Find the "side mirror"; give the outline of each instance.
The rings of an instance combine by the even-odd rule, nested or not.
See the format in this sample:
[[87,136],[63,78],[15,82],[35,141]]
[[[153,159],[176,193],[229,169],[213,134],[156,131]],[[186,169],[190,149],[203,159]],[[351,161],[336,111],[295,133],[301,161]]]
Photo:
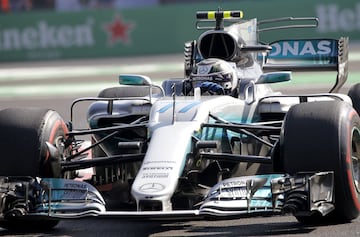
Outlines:
[[142,75],[130,74],[123,74],[119,75],[119,84],[122,85],[132,85],[136,86],[137,85],[142,86],[140,85],[147,86],[152,85],[152,82],[150,78],[146,76]]
[[290,71],[284,71],[282,72],[271,72],[262,74],[256,82],[256,84],[277,83],[280,82],[290,81],[291,79],[291,75],[292,75]]

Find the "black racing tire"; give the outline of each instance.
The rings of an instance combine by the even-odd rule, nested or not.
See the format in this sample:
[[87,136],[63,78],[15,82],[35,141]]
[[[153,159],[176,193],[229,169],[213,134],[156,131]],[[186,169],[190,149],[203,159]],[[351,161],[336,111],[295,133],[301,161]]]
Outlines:
[[300,222],[307,223],[319,223],[328,221],[340,223],[341,222],[347,222],[358,217],[360,210],[360,117],[356,112],[349,104],[339,101],[324,101],[322,102],[316,102],[304,103],[291,107],[285,118],[281,134],[280,141],[281,160],[283,168],[286,173],[292,174],[303,171],[307,172],[334,171],[335,193],[335,211],[322,218],[317,215],[306,217],[296,217]]
[[52,110],[36,108],[9,108],[0,111],[0,132],[1,130],[0,143],[1,158],[0,173],[1,176],[20,176],[43,177],[53,177],[61,172],[52,170],[50,162],[50,155],[46,143],[47,142],[54,144],[60,139],[65,137],[65,135],[68,131],[67,127],[64,121],[58,113]]
[[[0,139],[1,161],[0,170],[0,176],[18,176],[47,177],[56,178],[61,174],[60,170],[54,171],[50,163],[50,155],[45,142],[48,142],[54,145],[66,136],[68,130],[64,121],[58,113],[52,110],[36,108],[9,108],[0,111],[0,128],[1,134]],[[21,230],[36,229],[50,229],[58,224],[59,220],[42,220],[36,221],[14,220],[0,222],[1,227],[9,229]]]
[[356,110],[359,115],[360,115],[360,83],[358,83],[351,86],[351,88],[349,90],[348,95],[351,99],[353,104],[354,109]]

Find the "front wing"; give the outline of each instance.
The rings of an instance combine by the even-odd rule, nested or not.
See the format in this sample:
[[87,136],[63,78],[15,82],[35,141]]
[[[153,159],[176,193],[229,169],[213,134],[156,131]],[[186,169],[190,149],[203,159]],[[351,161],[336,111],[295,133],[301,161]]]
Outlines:
[[300,173],[293,176],[277,174],[237,177],[223,180],[209,190],[198,209],[190,210],[156,211],[107,211],[105,207],[105,201],[99,192],[92,186],[85,182],[72,180],[48,178],[40,179],[25,177],[0,177],[0,189],[1,197],[0,202],[2,220],[10,220],[34,218],[45,219],[69,219],[89,217],[107,217],[130,218],[153,219],[202,218],[207,216],[223,218],[231,218],[248,215],[292,213],[296,215],[309,215],[316,211],[325,216],[334,209],[334,181],[333,172],[322,172],[320,173]]

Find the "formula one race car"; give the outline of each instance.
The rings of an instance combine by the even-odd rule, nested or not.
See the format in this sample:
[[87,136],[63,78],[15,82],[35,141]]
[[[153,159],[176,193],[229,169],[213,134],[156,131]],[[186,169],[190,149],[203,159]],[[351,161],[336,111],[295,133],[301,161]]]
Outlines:
[[[300,222],[349,221],[357,217],[360,211],[360,83],[353,85],[347,95],[338,92],[347,79],[348,51],[348,39],[300,39],[281,40],[268,44],[258,41],[259,33],[264,31],[317,26],[317,18],[283,18],[263,21],[243,20],[241,11],[225,11],[197,12],[197,28],[204,31],[197,40],[185,43],[185,78],[164,80],[161,86],[153,84],[150,78],[140,75],[119,75],[119,87],[103,89],[96,98],[79,98],[71,106],[71,120],[67,123],[53,110],[34,108],[9,108],[0,111],[0,148],[1,152],[0,179],[1,226],[9,229],[22,227],[51,228],[64,218],[100,217],[115,217],[153,219],[182,218],[238,218],[242,216],[270,214],[293,214]],[[337,70],[336,82],[329,93],[292,95],[284,95],[271,89],[270,84],[291,80],[291,71],[299,70]],[[88,129],[75,129],[73,123],[74,105],[89,104],[87,113]],[[262,28],[268,23],[280,25]]]

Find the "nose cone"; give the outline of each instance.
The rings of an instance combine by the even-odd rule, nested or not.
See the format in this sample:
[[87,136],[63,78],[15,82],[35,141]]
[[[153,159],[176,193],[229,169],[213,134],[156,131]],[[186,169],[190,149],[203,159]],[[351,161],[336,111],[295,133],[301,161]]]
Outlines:
[[145,201],[156,200],[164,202],[169,202],[175,191],[177,186],[179,177],[183,170],[185,163],[187,154],[190,152],[191,144],[191,137],[194,131],[189,124],[175,123],[175,124],[158,128],[153,133],[148,149],[141,167],[132,186],[131,193],[138,203],[141,201]]

